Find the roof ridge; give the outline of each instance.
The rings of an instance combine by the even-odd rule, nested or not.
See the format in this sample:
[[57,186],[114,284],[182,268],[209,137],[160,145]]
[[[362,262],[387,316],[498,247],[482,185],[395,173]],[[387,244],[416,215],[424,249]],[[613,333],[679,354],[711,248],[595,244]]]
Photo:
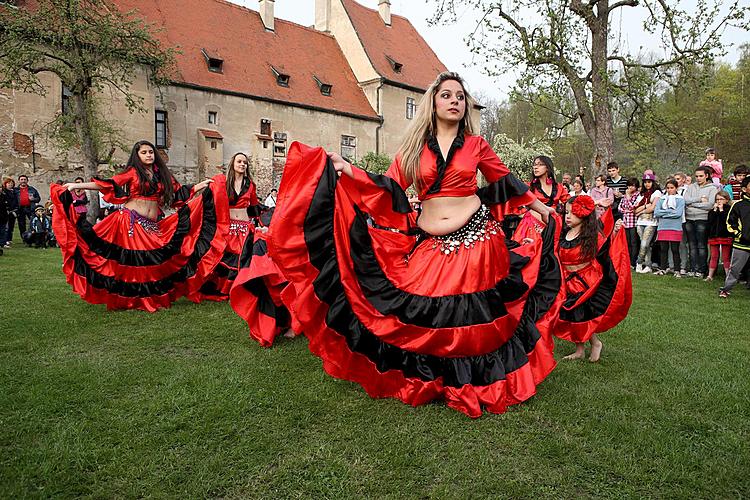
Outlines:
[[[367,6],[360,3],[356,0],[343,0],[346,1],[353,2],[363,9],[371,11],[379,14],[379,10],[368,7]],[[408,18],[404,16],[391,12],[391,17],[397,17],[402,19],[405,20],[411,24],[411,23]]]
[[[306,26],[289,20],[274,16],[274,22],[280,22],[300,28],[304,29],[304,30],[319,34],[327,37],[334,38],[331,34],[323,32],[317,30],[313,27]],[[247,12],[256,14],[260,17],[260,12],[249,7],[235,3],[229,0],[209,0],[219,3],[234,7]]]

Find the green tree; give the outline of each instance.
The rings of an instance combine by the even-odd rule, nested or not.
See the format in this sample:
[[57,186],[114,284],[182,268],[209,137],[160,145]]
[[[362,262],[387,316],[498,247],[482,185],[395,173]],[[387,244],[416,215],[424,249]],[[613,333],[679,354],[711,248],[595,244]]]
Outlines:
[[18,1],[18,6],[0,5],[0,86],[45,95],[46,91],[39,78],[39,74],[47,72],[56,75],[69,92],[70,111],[60,114],[48,127],[52,139],[63,150],[79,148],[85,162],[85,175],[95,176],[98,164],[108,162],[119,139],[117,127],[106,119],[100,111],[100,100],[105,89],[121,97],[131,113],[144,111],[142,98],[130,90],[139,71],[145,71],[151,81],[157,84],[165,83],[174,60],[174,51],[170,48],[165,49],[155,38],[151,27],[131,13],[123,13],[110,0],[38,0],[34,2]]
[[355,165],[369,172],[380,174],[385,173],[393,161],[386,155],[373,152],[368,152],[363,157],[358,160],[354,161]]

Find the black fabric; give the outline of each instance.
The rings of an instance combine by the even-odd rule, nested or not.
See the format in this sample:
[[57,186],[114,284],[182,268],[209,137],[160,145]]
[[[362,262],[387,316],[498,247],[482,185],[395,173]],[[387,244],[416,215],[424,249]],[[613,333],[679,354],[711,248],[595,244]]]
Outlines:
[[277,326],[282,328],[289,325],[291,321],[291,317],[289,311],[283,306],[278,306],[274,303],[266,285],[262,278],[256,278],[245,282],[242,286],[249,292],[256,296],[257,300],[256,308],[261,314],[275,319]]
[[477,191],[477,195],[485,205],[503,204],[507,202],[512,198],[525,194],[529,190],[528,186],[517,178],[511,173],[509,173],[497,181],[489,184],[488,186],[481,188]]
[[[608,237],[598,252],[596,257],[601,266],[603,275],[599,283],[597,290],[584,302],[572,309],[569,309],[582,294],[576,294],[572,303],[567,297],[564,306],[560,312],[560,319],[573,323],[580,323],[592,320],[601,316],[605,313],[610,304],[615,293],[619,278],[609,254],[611,242]],[[567,241],[561,238],[560,245]]]
[[537,180],[532,181],[530,189],[535,192],[540,193],[542,197],[547,200],[542,202],[547,206],[550,207],[554,206],[557,198],[559,187],[558,183],[553,181],[552,184],[552,189],[550,195],[548,196],[541,187],[540,182]]
[[[350,350],[365,356],[374,363],[379,371],[399,370],[407,377],[414,377],[424,381],[433,381],[442,377],[444,386],[459,387],[467,384],[486,386],[506,378],[506,374],[517,370],[528,362],[527,353],[531,352],[541,336],[534,322],[541,317],[553,302],[559,286],[554,290],[555,283],[544,286],[537,286],[529,293],[520,324],[508,342],[495,351],[479,356],[443,358],[435,356],[413,353],[383,342],[367,329],[355,315],[345,295],[337,263],[334,239],[334,190],[337,178],[334,168],[328,159],[304,221],[304,235],[310,261],[320,272],[313,282],[315,293],[321,301],[327,304],[326,325],[345,339]],[[547,256],[542,259],[542,266],[546,269],[553,265]],[[550,225],[545,231],[544,238],[551,239]],[[546,250],[550,251],[550,243],[546,242]]]
[[[205,254],[209,251],[217,229],[217,223],[212,190],[204,190],[203,195],[203,223],[193,253],[184,267],[171,275],[160,280],[139,282],[138,283],[121,281],[113,277],[104,275],[98,272],[91,267],[77,248],[74,254],[74,272],[83,277],[92,287],[106,290],[107,292],[124,297],[134,297],[142,298],[165,295],[174,289],[177,284],[185,281],[195,275],[197,268]],[[179,209],[188,213],[188,219],[190,207],[186,206]]]
[[442,181],[448,166],[451,162],[455,152],[463,146],[465,141],[464,131],[464,127],[459,127],[458,133],[452,143],[448,153],[447,158],[443,158],[442,152],[440,148],[438,140],[435,136],[430,136],[427,141],[427,146],[436,156],[436,163],[437,177],[429,189],[426,194],[434,194],[440,192]]
[[412,208],[407,196],[399,184],[393,179],[387,176],[368,172],[366,172],[371,181],[377,186],[387,191],[391,194],[392,202],[392,209],[394,212],[404,214],[412,212]]
[[251,231],[247,236],[243,245],[243,248],[239,258],[238,267],[240,269],[244,269],[249,267],[252,259],[254,248],[254,242],[255,244],[254,235],[254,231]]
[[[447,328],[490,323],[507,314],[505,304],[521,298],[528,290],[528,286],[524,283],[521,270],[530,260],[510,251],[510,274],[490,289],[470,293],[433,297],[416,295],[400,290],[388,278],[377,261],[364,215],[357,209],[358,214],[350,230],[351,246],[350,252],[358,282],[366,298],[382,315],[395,315],[402,323],[429,328]],[[444,257],[436,253],[436,258]]]
[[174,192],[174,202],[186,202],[190,199],[193,185],[182,185],[179,189]]
[[94,181],[95,180],[102,183],[111,184],[114,194],[116,198],[129,198],[130,194],[129,185],[122,186],[117,184],[113,179],[105,179],[97,177],[94,177]]
[[[178,209],[178,222],[174,232],[168,243],[162,247],[150,250],[126,249],[116,244],[104,240],[96,233],[93,225],[86,218],[71,214],[72,195],[66,190],[60,197],[66,217],[77,227],[78,234],[86,243],[91,251],[105,259],[115,261],[122,265],[143,267],[161,265],[180,253],[183,242],[190,231],[190,210]],[[213,213],[215,211],[213,197],[204,197],[204,204],[209,203],[203,207]]]

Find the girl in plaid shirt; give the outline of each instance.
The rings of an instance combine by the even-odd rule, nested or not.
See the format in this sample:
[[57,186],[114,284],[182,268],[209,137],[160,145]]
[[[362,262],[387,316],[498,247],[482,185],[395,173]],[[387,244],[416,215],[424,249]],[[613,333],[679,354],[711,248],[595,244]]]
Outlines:
[[639,240],[636,228],[636,216],[634,212],[637,201],[639,196],[640,182],[635,176],[627,180],[626,191],[619,203],[619,211],[622,215],[623,227],[625,231],[630,259],[631,268],[635,269],[639,248]]

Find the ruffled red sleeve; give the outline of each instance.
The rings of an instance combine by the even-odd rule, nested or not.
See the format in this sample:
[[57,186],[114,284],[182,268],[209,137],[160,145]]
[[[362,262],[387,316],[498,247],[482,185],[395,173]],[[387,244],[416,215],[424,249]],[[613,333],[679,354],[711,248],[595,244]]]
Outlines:
[[183,206],[194,196],[195,192],[192,184],[181,185],[172,175],[172,184],[174,195],[174,200],[172,204],[172,208],[179,208]]
[[406,190],[409,186],[411,184],[404,175],[401,167],[400,156],[397,155],[393,162],[385,173],[385,176],[389,177],[398,183],[402,190]]
[[109,179],[104,179],[97,177],[91,179],[98,187],[105,201],[112,204],[122,204],[128,201],[133,194],[135,194],[137,183],[137,174],[134,168],[131,167],[126,170],[116,175]]
[[529,192],[528,186],[513,175],[484,138],[480,138],[479,145],[477,168],[484,176],[488,183],[486,187],[480,189],[477,194],[485,204],[490,205],[494,216],[499,220],[509,213],[515,213],[519,207],[529,205],[535,201],[535,196]]

